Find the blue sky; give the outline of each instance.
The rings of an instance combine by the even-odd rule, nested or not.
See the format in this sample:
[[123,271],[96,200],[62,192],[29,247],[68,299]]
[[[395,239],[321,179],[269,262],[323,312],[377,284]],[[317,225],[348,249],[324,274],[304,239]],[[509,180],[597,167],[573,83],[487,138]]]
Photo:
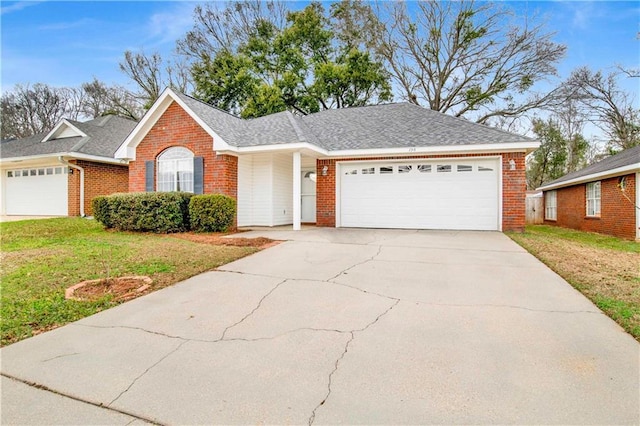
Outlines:
[[[127,77],[119,71],[118,64],[125,50],[138,50],[142,48],[147,52],[157,51],[167,55],[173,50],[176,41],[191,27],[194,2],[152,1],[121,2],[107,1],[86,2],[80,1],[65,2],[57,1],[26,2],[2,1],[0,21],[1,29],[1,82],[3,91],[10,90],[14,84],[43,82],[56,86],[76,86],[95,77],[108,83],[128,84]],[[503,2],[520,13],[540,14],[547,19],[549,31],[557,32],[555,40],[568,46],[567,58],[558,66],[561,76],[566,77],[575,66],[587,65],[595,69],[609,69],[616,64],[637,67],[640,62],[640,4],[636,1],[593,1],[589,2],[567,1],[508,1]],[[626,81],[624,86],[639,98],[639,81]]]

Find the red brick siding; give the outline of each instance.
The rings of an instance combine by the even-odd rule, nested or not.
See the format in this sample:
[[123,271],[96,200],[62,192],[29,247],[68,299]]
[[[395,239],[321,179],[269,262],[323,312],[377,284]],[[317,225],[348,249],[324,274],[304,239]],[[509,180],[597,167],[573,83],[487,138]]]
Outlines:
[[[447,158],[480,157],[502,155],[503,204],[502,227],[504,231],[523,231],[525,224],[525,197],[526,191],[525,158],[525,153],[505,153],[499,154],[449,155],[430,155],[399,157],[354,158],[330,159],[317,160],[317,209],[316,226],[334,227],[336,222],[335,202],[336,198],[336,162],[351,161],[401,160]],[[511,171],[509,162],[512,158],[515,162],[515,170]],[[321,175],[324,166],[328,167],[326,176]]]
[[[83,168],[85,177],[84,181],[85,189],[84,211],[87,216],[92,215],[91,201],[97,196],[106,195],[118,192],[127,192],[129,183],[129,173],[127,165],[118,165],[99,163],[80,160],[74,160],[69,162]],[[80,216],[80,171],[73,169],[73,173],[68,175],[68,214],[71,216]]]
[[204,177],[204,193],[221,193],[237,199],[237,157],[225,155],[215,155],[212,137],[174,101],[162,115],[140,143],[136,149],[136,161],[131,162],[129,166],[129,192],[145,192],[145,160],[155,160],[165,149],[176,146],[181,146],[189,149],[198,157],[203,157]]
[[[625,175],[626,185],[624,195],[618,186],[621,177],[617,177],[601,180],[601,212],[600,217],[586,217],[586,183],[563,188],[557,189],[557,221],[544,220],[546,224],[555,225],[584,231],[601,233],[629,239],[636,239],[636,222],[634,202],[636,191],[636,174]],[[625,193],[632,201],[624,197]]]

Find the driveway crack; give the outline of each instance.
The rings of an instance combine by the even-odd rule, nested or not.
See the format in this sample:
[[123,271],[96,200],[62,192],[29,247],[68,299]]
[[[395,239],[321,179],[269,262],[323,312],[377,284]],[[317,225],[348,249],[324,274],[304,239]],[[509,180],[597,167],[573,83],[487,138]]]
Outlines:
[[144,376],[152,369],[168,357],[180,349],[187,341],[181,342],[178,346],[169,352],[161,358],[156,362],[150,366],[132,381],[128,387],[120,393],[117,397],[107,404],[107,406],[111,406],[115,402],[127,392],[129,391],[136,382]]
[[227,332],[232,328],[240,324],[256,312],[261,306],[264,300],[269,296],[281,285],[289,279],[284,279],[273,287],[270,291],[265,294],[259,301],[255,308],[238,321],[235,323],[225,328],[219,340],[224,340]]
[[364,331],[376,323],[384,316],[392,310],[401,300],[396,299],[394,303],[390,305],[387,309],[364,327],[360,329],[349,331],[350,337],[345,344],[344,349],[340,355],[335,361],[333,370],[329,373],[327,388],[327,392],[322,400],[313,410],[308,420],[308,425],[310,426],[314,423],[317,411],[321,407],[326,403],[332,392],[333,377],[339,367],[340,363],[347,353],[350,345],[355,338],[355,333]]
[[360,262],[356,263],[349,267],[339,272],[339,273],[332,277],[326,280],[328,282],[333,282],[331,281],[337,278],[341,275],[346,273],[350,270],[356,267],[371,261],[375,259],[376,257],[380,255],[382,249],[382,245],[378,245],[377,248],[377,252],[372,256]]

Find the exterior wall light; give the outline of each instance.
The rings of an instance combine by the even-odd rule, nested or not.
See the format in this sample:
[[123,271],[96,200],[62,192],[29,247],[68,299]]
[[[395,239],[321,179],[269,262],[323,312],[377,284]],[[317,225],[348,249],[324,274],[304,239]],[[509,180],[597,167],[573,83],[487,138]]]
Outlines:
[[323,165],[322,172],[322,176],[327,176],[328,168],[328,167],[326,164],[324,167]]
[[516,169],[516,164],[515,160],[511,159],[509,161],[509,167],[511,171],[517,170]]

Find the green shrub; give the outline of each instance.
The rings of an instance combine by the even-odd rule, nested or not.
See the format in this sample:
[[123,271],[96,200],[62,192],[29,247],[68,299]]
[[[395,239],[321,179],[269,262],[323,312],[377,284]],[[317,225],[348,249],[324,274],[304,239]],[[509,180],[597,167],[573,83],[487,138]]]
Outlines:
[[102,205],[103,201],[98,201],[99,214],[94,210],[95,218],[107,227],[111,227],[123,231],[153,232],[160,233],[182,232],[189,229],[189,201],[193,194],[181,192],[146,192],[144,193],[129,193],[115,194],[105,197],[107,206]]
[[192,197],[189,204],[189,213],[191,224],[191,230],[198,232],[223,232],[232,228],[234,224],[234,220],[236,213],[236,202],[233,198],[219,194],[212,194],[208,195],[197,195]]
[[101,223],[107,228],[112,228],[112,225],[110,215],[110,205],[109,201],[106,196],[97,196],[92,201],[92,209],[94,218]]

